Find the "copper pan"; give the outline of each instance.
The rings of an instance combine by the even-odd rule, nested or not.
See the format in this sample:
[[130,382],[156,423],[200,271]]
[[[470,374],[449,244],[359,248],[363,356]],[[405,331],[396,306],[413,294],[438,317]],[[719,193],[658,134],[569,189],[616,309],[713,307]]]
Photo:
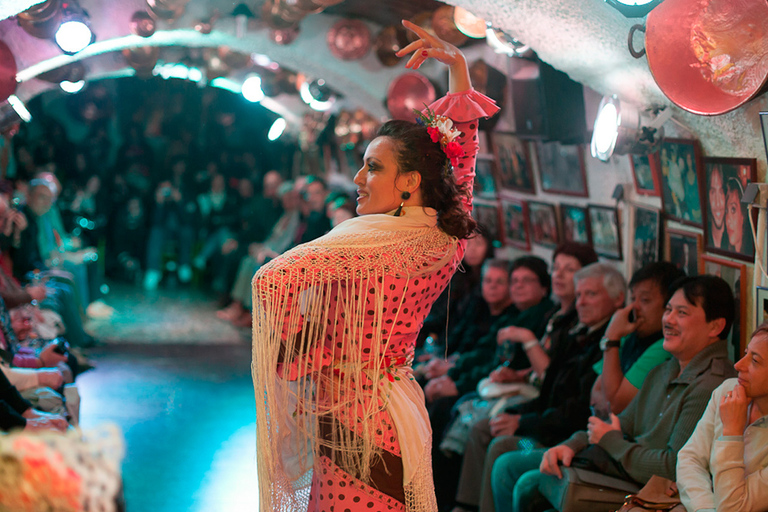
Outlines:
[[645,47],[649,66],[654,79],[667,97],[678,106],[693,113],[703,115],[719,115],[737,108],[768,89],[768,0],[666,0],[648,14],[646,21]]

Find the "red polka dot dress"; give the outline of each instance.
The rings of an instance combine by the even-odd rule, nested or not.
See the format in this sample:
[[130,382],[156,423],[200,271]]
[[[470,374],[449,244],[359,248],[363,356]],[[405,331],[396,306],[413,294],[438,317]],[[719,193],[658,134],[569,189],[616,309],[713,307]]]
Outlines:
[[[437,227],[437,213],[432,208],[406,207],[401,215],[368,215],[345,221],[324,237],[289,252],[263,267],[254,278],[254,379],[257,401],[258,460],[262,510],[308,510],[312,512],[380,511],[436,512],[430,460],[431,434],[422,391],[413,378],[410,367],[419,330],[434,301],[442,293],[463,257],[466,241],[449,237]],[[494,114],[498,109],[489,98],[472,90],[448,95],[429,106],[435,113],[452,119],[465,153],[452,170],[459,183],[471,188],[477,151],[477,118]],[[463,199],[465,208],[471,212],[471,196]]]

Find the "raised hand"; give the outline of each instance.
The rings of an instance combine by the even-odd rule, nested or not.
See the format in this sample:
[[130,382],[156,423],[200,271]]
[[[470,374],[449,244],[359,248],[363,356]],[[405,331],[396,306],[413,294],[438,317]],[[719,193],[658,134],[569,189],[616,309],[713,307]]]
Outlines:
[[463,53],[455,46],[426,31],[417,25],[407,20],[402,20],[403,26],[417,35],[419,39],[411,43],[397,52],[396,56],[403,57],[408,54],[412,54],[406,64],[406,68],[413,69],[419,69],[424,62],[430,58],[434,59],[449,66],[450,70],[449,88],[452,93],[465,91],[471,88],[471,83],[467,64]]

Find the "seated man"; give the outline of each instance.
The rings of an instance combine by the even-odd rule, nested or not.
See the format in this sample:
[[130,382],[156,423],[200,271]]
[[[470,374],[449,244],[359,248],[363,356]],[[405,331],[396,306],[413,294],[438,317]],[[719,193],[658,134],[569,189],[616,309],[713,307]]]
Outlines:
[[677,482],[682,503],[689,512],[739,511],[754,512],[765,510],[768,502],[768,476],[765,469],[768,464],[768,430],[764,427],[768,410],[768,323],[763,323],[752,335],[744,357],[735,364],[739,379],[729,379],[715,390],[704,414],[691,437],[679,453],[677,465]]
[[45,413],[32,408],[31,404],[22,397],[17,390],[8,380],[2,372],[0,372],[0,431],[8,431],[19,428],[31,431],[46,430],[64,432],[68,427],[67,420],[58,415]]
[[[576,307],[579,323],[570,331],[569,335],[551,348],[549,365],[542,382],[540,395],[537,399],[513,407],[489,420],[481,420],[473,428],[466,446],[458,488],[456,493],[457,511],[478,507],[482,511],[493,510],[493,499],[490,486],[490,473],[496,458],[503,453],[523,447],[550,446],[565,439],[585,423],[589,415],[590,391],[597,376],[591,367],[601,358],[599,342],[613,313],[624,304],[626,283],[621,273],[609,264],[595,263],[582,268],[574,276],[576,287]],[[522,451],[524,457],[529,457],[530,449]],[[538,460],[533,460],[531,469],[538,466]]]
[[[669,296],[670,285],[686,275],[673,264],[668,262],[653,262],[635,272],[629,284],[631,295],[631,303],[614,314],[607,328],[602,346],[603,358],[594,368],[599,375],[593,388],[591,402],[598,411],[602,410],[620,414],[637,393],[649,371],[669,358],[670,354],[663,349],[662,319]],[[630,315],[635,318],[630,321]]]
[[[619,416],[611,414],[609,423],[590,416],[587,431],[578,432],[565,442],[538,455],[541,459],[540,469],[526,472],[510,453],[498,459],[493,470],[493,490],[496,503],[512,504],[515,511],[551,508],[542,499],[542,495],[552,497],[568,485],[558,480],[573,473],[562,471],[561,466],[570,467],[576,458],[580,467],[596,469],[600,465],[602,475],[618,478],[639,486],[644,485],[654,474],[674,480],[677,454],[690,436],[703,413],[714,389],[735,373],[728,357],[726,338],[733,323],[735,308],[733,295],[728,284],[719,277],[704,275],[684,278],[675,283],[663,319],[664,347],[673,357],[652,370],[635,398]],[[591,504],[589,510],[616,510],[623,503],[623,495],[615,503]]]

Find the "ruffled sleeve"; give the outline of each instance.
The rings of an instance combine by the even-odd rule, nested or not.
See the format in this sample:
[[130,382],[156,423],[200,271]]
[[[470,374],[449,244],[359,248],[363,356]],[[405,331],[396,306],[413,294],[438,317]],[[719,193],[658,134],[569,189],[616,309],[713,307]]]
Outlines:
[[457,93],[449,93],[432,103],[429,108],[437,114],[446,116],[452,120],[456,129],[462,132],[458,140],[465,152],[464,156],[460,158],[458,164],[454,169],[458,185],[465,184],[469,193],[468,197],[462,198],[463,206],[470,213],[472,209],[472,191],[475,174],[475,168],[476,156],[479,150],[478,139],[478,125],[477,120],[482,117],[490,117],[497,113],[499,108],[492,99],[470,88],[469,90]]

